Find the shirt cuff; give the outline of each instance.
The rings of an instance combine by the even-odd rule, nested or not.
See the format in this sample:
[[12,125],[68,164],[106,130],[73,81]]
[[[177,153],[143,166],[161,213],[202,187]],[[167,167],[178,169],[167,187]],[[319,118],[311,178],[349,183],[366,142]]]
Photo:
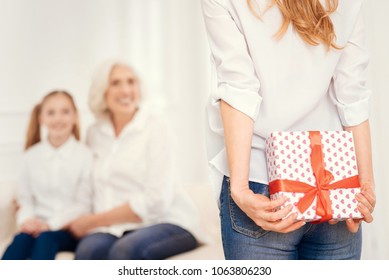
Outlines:
[[369,104],[369,98],[368,98],[361,100],[354,103],[345,105],[337,103],[337,107],[340,118],[343,126],[355,126],[365,121],[369,118],[370,105]]
[[253,91],[234,88],[226,84],[219,86],[219,87],[214,95],[213,101],[213,105],[219,102],[220,98],[234,108],[250,117],[254,121],[257,119],[262,98],[257,92]]

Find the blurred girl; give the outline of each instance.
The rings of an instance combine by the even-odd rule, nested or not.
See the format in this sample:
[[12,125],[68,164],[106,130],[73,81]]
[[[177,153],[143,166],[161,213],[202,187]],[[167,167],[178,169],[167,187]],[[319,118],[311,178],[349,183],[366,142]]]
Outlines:
[[[33,109],[28,130],[22,169],[22,181],[18,201],[20,208],[17,214],[17,221],[19,232],[4,254],[2,259],[54,259],[57,252],[62,251],[73,251],[77,243],[77,239],[64,229],[69,222],[88,211],[88,203],[90,195],[89,177],[92,157],[87,147],[77,141],[80,139],[78,114],[72,95],[64,91],[53,91],[44,97],[42,101]],[[47,129],[47,138],[41,141],[41,126]]]

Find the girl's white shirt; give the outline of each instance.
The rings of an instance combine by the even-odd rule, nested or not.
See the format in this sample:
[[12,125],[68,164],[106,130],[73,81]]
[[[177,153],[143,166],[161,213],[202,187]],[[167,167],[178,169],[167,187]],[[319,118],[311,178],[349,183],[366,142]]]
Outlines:
[[46,139],[32,146],[25,152],[21,168],[21,182],[18,197],[18,201],[21,207],[17,213],[17,223],[20,225],[27,220],[31,218],[37,218],[41,219],[47,223],[51,230],[59,230],[68,223],[86,213],[90,213],[91,209],[90,196],[91,198],[91,182],[90,178],[92,165],[92,154],[88,148],[71,136],[64,144],[55,149]]
[[[252,119],[254,123],[254,129],[251,152],[249,180],[266,184],[268,180],[265,153],[265,139],[273,131],[342,130],[342,126],[356,126],[369,118],[369,100],[370,92],[366,85],[366,71],[368,60],[365,38],[362,5],[364,0],[340,1],[337,11],[331,15],[336,35],[336,44],[345,48],[338,50],[331,49],[328,53],[325,45],[311,46],[304,42],[291,25],[280,41],[274,38],[282,23],[282,15],[276,5],[261,14],[261,19],[256,18],[249,8],[246,0],[202,0],[203,13],[211,51],[212,73],[212,86],[207,111],[209,124],[208,139],[208,156],[211,169],[211,177],[218,199],[223,176],[230,176],[224,141],[224,134],[220,110],[220,100],[223,100]],[[255,0],[258,11],[265,11],[269,2],[265,0]]]
[[94,192],[94,213],[107,211],[127,203],[134,212],[141,218],[142,222],[138,223],[126,223],[97,228],[95,232],[106,232],[120,237],[125,231],[141,228],[160,223],[169,223],[177,225],[189,231],[200,241],[205,241],[199,230],[199,219],[197,210],[191,200],[182,189],[174,181],[174,176],[171,141],[166,120],[160,115],[152,113],[146,106],[141,106],[131,121],[123,129],[118,137],[115,136],[114,128],[110,120],[100,120],[89,128],[87,142],[93,152],[94,158],[93,182]]

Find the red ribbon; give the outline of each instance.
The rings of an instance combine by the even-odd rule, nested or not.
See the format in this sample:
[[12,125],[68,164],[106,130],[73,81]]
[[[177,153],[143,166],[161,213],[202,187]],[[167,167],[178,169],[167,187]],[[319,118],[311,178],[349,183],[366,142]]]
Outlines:
[[298,201],[297,206],[300,212],[304,213],[314,201],[315,197],[317,197],[316,206],[316,213],[322,217],[318,222],[324,222],[332,219],[332,213],[331,202],[329,194],[329,190],[332,190],[342,188],[360,188],[359,180],[357,175],[332,183],[334,178],[331,172],[325,169],[323,154],[322,149],[321,136],[319,131],[310,131],[309,134],[311,150],[312,150],[310,157],[311,161],[311,164],[316,181],[316,187],[303,182],[284,179],[278,179],[269,183],[270,190],[270,194],[274,194],[278,192],[298,192],[306,194]]

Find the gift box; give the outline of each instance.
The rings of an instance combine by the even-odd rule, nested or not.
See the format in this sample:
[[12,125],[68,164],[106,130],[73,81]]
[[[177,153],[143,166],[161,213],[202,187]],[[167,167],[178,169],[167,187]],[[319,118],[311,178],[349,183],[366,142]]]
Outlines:
[[308,132],[273,132],[266,140],[266,151],[269,181],[270,199],[276,199],[282,196],[288,196],[288,201],[284,207],[291,203],[293,207],[292,213],[297,212],[297,220],[314,221],[343,220],[349,218],[363,218],[357,207],[356,194],[360,192],[360,188],[354,144],[351,132],[343,131],[310,131]]

